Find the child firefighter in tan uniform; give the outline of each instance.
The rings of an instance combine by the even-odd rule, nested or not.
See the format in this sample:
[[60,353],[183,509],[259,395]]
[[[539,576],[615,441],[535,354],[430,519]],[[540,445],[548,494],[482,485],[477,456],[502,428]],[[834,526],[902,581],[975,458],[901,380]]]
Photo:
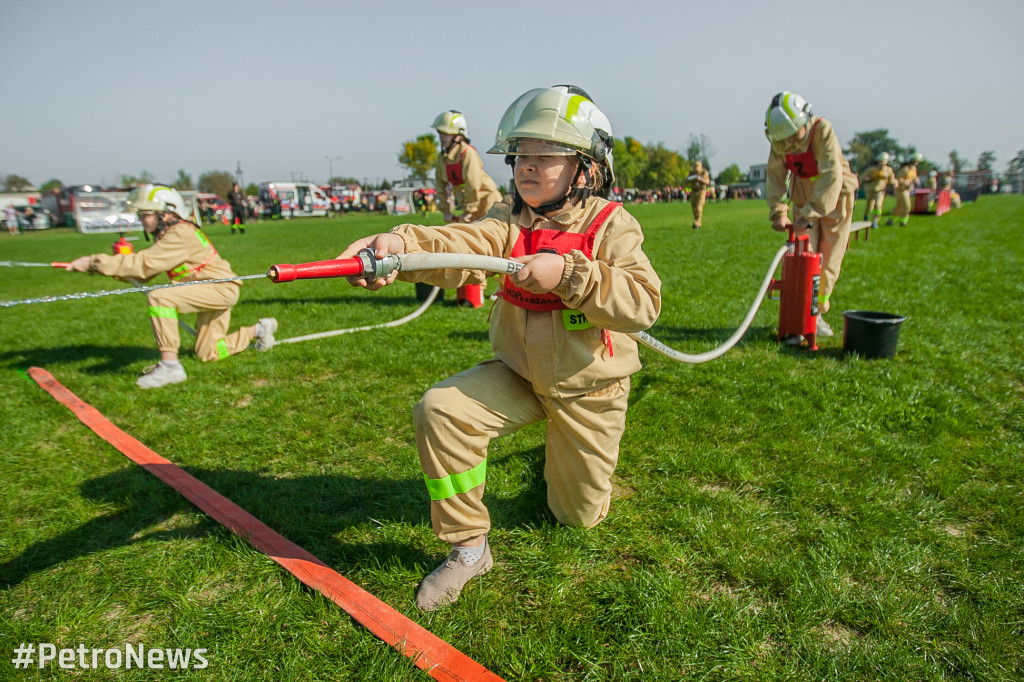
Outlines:
[[896,179],[893,170],[889,165],[889,152],[880,152],[876,157],[876,163],[865,171],[860,178],[860,183],[865,192],[866,202],[864,220],[871,220],[871,228],[878,228],[878,221],[881,215],[887,187],[896,184]]
[[[482,160],[468,138],[467,123],[463,114],[455,110],[447,110],[436,117],[431,127],[437,131],[442,152],[439,156],[435,172],[436,199],[441,208],[444,220],[449,223],[456,221],[452,212],[452,204],[464,211],[458,220],[462,222],[471,222],[481,219],[502,197],[494,181],[484,170]],[[486,273],[477,270],[458,291],[460,300],[482,301],[482,283],[486,281]]]
[[693,229],[699,229],[702,224],[702,214],[710,181],[709,172],[704,169],[702,162],[696,161],[693,167],[693,172],[687,178],[688,187],[690,190],[690,201],[693,213]]
[[[146,281],[165,272],[173,283],[236,277],[228,262],[221,257],[197,225],[187,220],[191,214],[177,190],[164,186],[146,184],[133,190],[126,203],[139,214],[147,238],[154,237],[154,245],[138,253],[100,254],[79,257],[67,265],[68,271],[95,272],[127,281]],[[255,338],[257,350],[267,350],[273,346],[277,322],[275,318],[263,318],[255,325],[241,328],[228,335],[232,307],[238,300],[241,281],[235,281],[159,289],[148,291],[149,313],[161,357],[159,364],[149,367],[136,383],[141,389],[154,388],[184,381],[187,377],[178,357],[179,342],[178,313],[197,313],[195,352],[203,362],[222,359],[245,350]]]
[[917,166],[924,156],[918,152],[910,156],[900,167],[896,174],[896,190],[895,194],[897,201],[892,217],[887,221],[887,225],[893,225],[894,218],[899,220],[899,225],[904,226],[908,225],[909,215],[913,205],[912,194],[917,178]]
[[[841,144],[830,122],[812,114],[810,104],[797,94],[784,91],[774,96],[766,113],[765,132],[772,145],[766,171],[766,198],[770,208],[770,219],[773,229],[785,232],[794,224],[797,234],[809,233],[811,250],[822,253],[822,266],[818,303],[817,336],[833,336],[831,328],[821,315],[829,311],[829,298],[838,279],[850,232],[858,181],[843,154]],[[788,177],[788,195],[793,205],[793,220],[789,220],[789,207],[786,202]]]
[[[608,515],[620,439],[624,430],[631,375],[640,368],[637,344],[627,333],[646,329],[656,321],[661,306],[660,281],[643,250],[640,224],[619,205],[598,197],[613,181],[611,125],[584,92],[571,85],[526,91],[507,109],[490,153],[503,154],[513,166],[515,193],[478,222],[432,227],[405,225],[354,242],[339,257],[349,257],[368,245],[381,257],[390,253],[433,252],[471,253],[515,259],[527,265],[506,279],[489,324],[495,356],[430,388],[415,408],[417,446],[429,495],[434,533],[453,548],[447,559],[420,584],[417,606],[429,611],[456,600],[467,581],[486,572],[494,565],[486,535],[492,526],[483,500],[489,440],[538,421],[546,424],[546,475],[548,507],[561,524],[591,528]],[[377,280],[354,279],[353,284],[375,290],[398,278],[447,286],[465,281],[464,271],[399,272]]]

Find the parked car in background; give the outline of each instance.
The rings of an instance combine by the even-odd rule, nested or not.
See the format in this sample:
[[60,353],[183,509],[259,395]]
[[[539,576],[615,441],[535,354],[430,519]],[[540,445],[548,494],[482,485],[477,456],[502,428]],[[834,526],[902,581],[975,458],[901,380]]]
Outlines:
[[17,215],[20,230],[30,230],[49,229],[53,224],[52,213],[38,204],[15,207]]
[[232,213],[230,205],[218,195],[213,193],[203,193],[201,192],[196,194],[196,202],[200,215],[201,220],[205,223],[211,223],[224,220],[225,218],[230,221],[232,217]]

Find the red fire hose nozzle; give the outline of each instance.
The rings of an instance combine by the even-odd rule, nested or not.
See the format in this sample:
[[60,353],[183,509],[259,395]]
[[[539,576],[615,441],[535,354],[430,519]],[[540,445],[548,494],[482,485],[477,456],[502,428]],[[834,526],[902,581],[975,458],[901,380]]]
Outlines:
[[267,274],[268,279],[276,283],[288,282],[299,279],[345,277],[352,276],[370,279],[385,277],[395,270],[400,269],[401,262],[397,255],[388,255],[381,259],[376,259],[373,249],[366,248],[358,252],[355,257],[298,264],[280,264],[271,266]]
[[66,269],[69,264],[68,262],[51,262],[49,265],[54,268]]

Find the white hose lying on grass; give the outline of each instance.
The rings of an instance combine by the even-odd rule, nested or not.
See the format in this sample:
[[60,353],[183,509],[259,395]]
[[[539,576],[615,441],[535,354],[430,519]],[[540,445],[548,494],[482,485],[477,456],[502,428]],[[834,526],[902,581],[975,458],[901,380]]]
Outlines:
[[[776,269],[789,247],[784,245],[780,247],[772,261],[753,303],[739,327],[729,339],[715,349],[700,354],[689,354],[678,351],[657,340],[645,331],[627,334],[632,338],[656,352],[676,361],[692,364],[698,364],[709,361],[721,356],[736,344],[749,327],[769,287]],[[502,258],[468,254],[418,253],[398,255],[399,270],[404,271],[451,269],[470,269],[509,274],[515,273],[523,267],[522,263]]]
[[433,303],[441,288],[435,286],[421,305],[412,313],[401,318],[385,323],[321,332],[278,340],[276,343],[294,343],[331,337],[350,333],[382,328],[396,327],[407,323],[419,317]]

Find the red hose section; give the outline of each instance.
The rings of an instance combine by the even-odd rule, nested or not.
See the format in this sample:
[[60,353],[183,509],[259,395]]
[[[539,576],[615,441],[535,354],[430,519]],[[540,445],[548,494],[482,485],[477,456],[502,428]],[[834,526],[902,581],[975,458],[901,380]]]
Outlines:
[[59,402],[69,408],[84,424],[130,459],[176,490],[205,513],[244,539],[295,576],[304,584],[326,596],[379,638],[407,657],[436,680],[451,681],[483,680],[501,682],[501,678],[329,567],[316,557],[271,529],[239,506],[150,449],[114,425],[95,408],[80,399],[42,368],[32,367],[27,370],[32,379]]

